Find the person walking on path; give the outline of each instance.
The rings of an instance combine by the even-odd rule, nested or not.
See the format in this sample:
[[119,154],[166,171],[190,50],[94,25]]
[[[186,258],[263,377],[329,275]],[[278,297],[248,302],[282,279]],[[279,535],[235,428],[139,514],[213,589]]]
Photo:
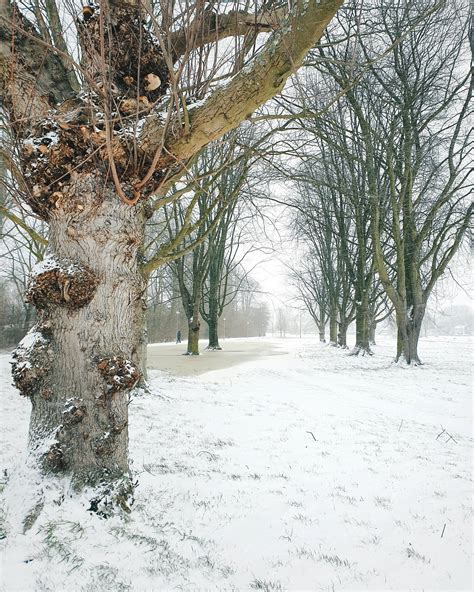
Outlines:
[[181,343],[181,332],[179,329],[177,332],[176,338],[176,342],[177,344]]

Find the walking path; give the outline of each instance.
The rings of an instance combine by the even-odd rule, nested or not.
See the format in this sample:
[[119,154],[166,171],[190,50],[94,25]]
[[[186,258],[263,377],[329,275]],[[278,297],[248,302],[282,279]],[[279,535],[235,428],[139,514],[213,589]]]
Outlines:
[[186,351],[186,343],[176,344],[148,344],[148,350],[147,368],[168,372],[175,376],[193,376],[202,374],[210,371],[223,369],[246,362],[270,356],[281,355],[288,353],[277,341],[260,338],[251,339],[226,339],[220,345],[224,348],[219,351],[209,351],[205,349],[206,341],[200,342],[201,356],[189,356],[183,355]]

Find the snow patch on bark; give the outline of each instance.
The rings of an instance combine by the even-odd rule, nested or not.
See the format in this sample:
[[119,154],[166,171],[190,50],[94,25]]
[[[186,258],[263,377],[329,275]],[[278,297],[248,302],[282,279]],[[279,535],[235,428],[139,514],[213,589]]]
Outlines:
[[28,352],[35,347],[47,344],[47,341],[41,332],[37,331],[34,326],[25,336],[20,342],[17,348],[16,352],[22,351],[26,353],[30,353]]
[[75,263],[71,262],[59,262],[54,256],[50,255],[43,260],[39,262],[33,267],[29,277],[36,277],[46,272],[54,270],[59,270],[64,273],[68,275],[72,275],[75,273],[80,272],[83,268],[79,265]]

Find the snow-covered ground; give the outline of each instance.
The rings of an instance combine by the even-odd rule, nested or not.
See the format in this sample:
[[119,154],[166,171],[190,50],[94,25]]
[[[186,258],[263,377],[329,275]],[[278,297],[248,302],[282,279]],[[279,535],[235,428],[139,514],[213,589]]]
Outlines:
[[53,484],[43,492],[47,503],[33,527],[23,535],[20,524],[34,500],[21,459],[25,445],[29,406],[9,385],[8,356],[1,356],[3,442],[0,449],[5,484],[3,494],[3,589],[27,591],[273,590],[472,590],[471,465],[473,439],[471,418],[472,340],[461,338],[423,339],[420,350],[426,365],[408,369],[391,365],[394,343],[379,345],[373,358],[356,358],[308,339],[273,341],[288,353],[189,378],[151,371],[152,394],[135,399],[130,408],[131,457],[138,484],[132,515],[104,520],[86,512],[82,499],[61,497]]

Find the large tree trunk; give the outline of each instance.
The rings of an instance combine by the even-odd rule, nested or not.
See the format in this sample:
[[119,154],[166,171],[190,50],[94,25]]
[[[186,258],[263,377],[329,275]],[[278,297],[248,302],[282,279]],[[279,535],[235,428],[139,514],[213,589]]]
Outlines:
[[355,346],[352,352],[353,355],[373,355],[370,346],[370,325],[369,312],[368,299],[366,295],[356,304],[356,341]]
[[143,348],[144,295],[145,283],[139,268],[140,251],[144,234],[145,217],[141,206],[132,207],[123,203],[99,174],[85,174],[76,176],[63,191],[63,197],[50,217],[50,257],[36,268],[26,296],[38,308],[38,323],[21,343],[14,354],[13,375],[21,394],[29,397],[32,403],[32,413],[29,432],[30,450],[37,454],[46,470],[71,474],[76,487],[107,481],[128,482],[128,407],[130,392],[139,380]]
[[416,306],[410,313],[401,314],[397,313],[397,350],[396,363],[403,359],[408,365],[421,365],[422,363],[418,354],[418,343],[425,309],[424,306]]
[[199,347],[200,325],[200,303],[197,297],[193,307],[193,315],[188,320],[188,336],[187,355],[199,355]]

